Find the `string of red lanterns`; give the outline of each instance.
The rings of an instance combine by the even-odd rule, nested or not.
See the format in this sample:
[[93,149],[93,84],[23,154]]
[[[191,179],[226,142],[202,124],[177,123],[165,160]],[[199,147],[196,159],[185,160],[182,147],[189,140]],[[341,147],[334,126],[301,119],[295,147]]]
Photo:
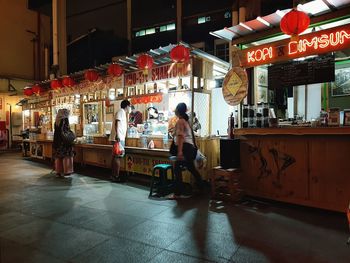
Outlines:
[[[180,64],[188,61],[190,57],[190,52],[188,48],[182,45],[176,45],[170,52],[170,56],[174,63]],[[136,63],[139,69],[143,70],[145,75],[148,75],[148,71],[153,68],[154,62],[153,57],[147,54],[141,54],[137,59]],[[64,76],[61,80],[59,79],[55,79],[50,81],[50,86],[52,90],[57,91],[65,87],[72,87],[76,85],[76,83],[72,77],[68,76]],[[123,75],[124,71],[123,67],[116,63],[113,63],[108,66],[107,73],[112,76],[119,77]],[[25,88],[23,91],[25,96],[32,96],[33,94],[38,95],[42,94],[46,90],[39,84],[35,84],[30,88]],[[90,82],[94,82],[98,80],[100,76],[98,72],[94,69],[89,69],[84,72],[84,78]],[[137,100],[135,104],[139,103],[160,102],[162,99],[162,97],[157,95],[158,96],[150,96],[142,98]]]
[[37,95],[37,96],[41,95],[44,91],[44,88],[39,84],[34,84],[32,87],[33,94]]
[[109,66],[107,71],[109,75],[117,77],[120,77],[124,72],[123,68],[118,64],[117,64],[114,63]]
[[33,95],[33,91],[31,87],[26,87],[28,88],[24,88],[24,95],[27,96],[32,96]]
[[50,85],[51,89],[55,91],[56,91],[60,90],[63,86],[61,81],[57,79],[53,79],[52,81],[51,79]]
[[152,69],[154,62],[153,57],[147,54],[141,54],[137,59],[136,63],[137,63],[139,69],[143,70],[144,75],[148,75],[148,71]]
[[92,82],[94,82],[98,80],[99,76],[98,72],[97,71],[93,69],[88,69],[90,70],[86,70],[84,74],[84,78],[89,81]]
[[176,45],[170,52],[170,56],[172,60],[176,63],[183,63],[189,60],[190,56],[190,50],[186,47],[182,45]]
[[62,81],[63,86],[66,87],[72,87],[76,85],[75,81],[74,80],[74,79],[69,76],[65,76]]

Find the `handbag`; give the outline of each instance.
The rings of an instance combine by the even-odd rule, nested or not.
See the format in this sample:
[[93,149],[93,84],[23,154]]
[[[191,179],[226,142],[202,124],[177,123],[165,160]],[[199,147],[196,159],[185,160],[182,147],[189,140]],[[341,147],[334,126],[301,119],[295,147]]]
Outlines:
[[68,127],[68,129],[64,129],[64,125],[62,125],[61,137],[64,144],[71,145],[73,144],[76,137],[72,130],[71,131]]

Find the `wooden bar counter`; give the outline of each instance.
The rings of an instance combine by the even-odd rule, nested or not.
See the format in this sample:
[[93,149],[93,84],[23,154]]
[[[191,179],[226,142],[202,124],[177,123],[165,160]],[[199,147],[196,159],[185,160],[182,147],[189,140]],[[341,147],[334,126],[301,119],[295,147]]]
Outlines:
[[235,130],[235,135],[241,139],[240,149],[243,187],[248,195],[331,210],[345,212],[350,200],[350,127],[328,127],[322,128],[292,127],[290,128],[271,128],[239,129]]
[[[169,159],[170,156],[169,149],[158,149],[160,148],[151,149],[132,146],[126,146],[125,149],[125,156],[121,162],[121,170],[124,171],[148,175],[152,175],[153,166],[160,163],[172,163]],[[111,168],[112,149],[112,145],[100,144],[93,143],[89,144],[84,143],[80,144],[79,143],[74,145],[74,150],[76,154],[74,158],[74,162],[84,165],[91,165],[106,168]],[[197,145],[207,158],[206,166],[199,169],[199,171],[203,179],[208,179],[212,172],[212,168],[219,165],[219,137],[211,137],[209,138],[197,138]],[[52,159],[52,140],[42,139],[38,139],[33,143],[42,145],[43,151],[43,159]],[[193,179],[188,172],[184,171],[183,176],[185,182],[192,182]],[[127,145],[129,142],[127,139]]]

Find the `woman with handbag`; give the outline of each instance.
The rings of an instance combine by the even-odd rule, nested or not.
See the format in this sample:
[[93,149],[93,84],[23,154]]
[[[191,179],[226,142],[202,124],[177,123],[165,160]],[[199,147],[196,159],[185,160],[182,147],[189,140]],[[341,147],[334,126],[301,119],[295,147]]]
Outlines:
[[[189,124],[189,117],[186,112],[187,112],[187,107],[185,103],[179,103],[176,108],[175,111],[176,116],[179,118],[175,126],[174,145],[173,143],[172,148],[173,153],[176,153],[176,159],[174,167],[175,179],[175,187],[174,192],[175,196],[186,194],[184,191],[182,180],[182,168],[186,167],[189,172],[194,176],[197,187],[201,190],[203,189],[203,182],[199,173],[194,164],[198,149],[195,142],[195,138],[192,130]],[[174,152],[174,148],[178,150]]]
[[69,122],[68,117],[69,119],[69,111],[66,109],[59,109],[56,116],[54,133],[53,146],[53,157],[55,160],[55,171],[57,177],[62,177],[66,175],[69,175],[73,173],[73,158],[74,154],[73,149],[73,144],[75,137],[74,133],[70,129]]

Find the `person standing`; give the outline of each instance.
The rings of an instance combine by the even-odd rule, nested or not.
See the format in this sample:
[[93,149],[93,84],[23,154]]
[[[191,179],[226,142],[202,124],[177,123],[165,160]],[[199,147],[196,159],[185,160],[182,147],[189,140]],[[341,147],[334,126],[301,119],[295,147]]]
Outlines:
[[131,112],[129,116],[129,126],[132,126],[137,127],[137,124],[141,124],[143,123],[143,119],[142,114],[140,111],[136,110],[136,109],[132,104],[131,108]]
[[[120,143],[124,148],[125,146],[125,142],[127,131],[127,113],[129,113],[131,108],[131,103],[127,100],[123,100],[120,106],[121,108],[116,112],[114,121],[112,125],[112,128],[109,140],[111,141],[113,145],[116,143]],[[111,180],[117,182],[121,182],[125,179],[120,176],[120,164],[122,156],[119,156],[115,155],[114,151],[112,149],[112,162],[111,160],[112,173]]]
[[185,103],[179,103],[175,109],[175,113],[178,118],[175,127],[175,135],[174,140],[177,147],[177,156],[174,167],[175,179],[175,188],[174,192],[175,196],[179,196],[185,194],[182,179],[182,167],[186,167],[189,172],[194,176],[196,184],[199,190],[203,190],[203,182],[201,177],[198,171],[194,165],[194,161],[196,157],[197,152],[197,148],[195,144],[195,140],[193,132],[189,124],[189,117],[186,112],[187,112],[187,107]]
[[69,143],[63,139],[62,132],[70,130],[69,121],[69,113],[68,109],[59,109],[57,113],[54,127],[53,150],[53,157],[55,160],[55,168],[56,176],[61,178],[66,175],[69,175],[73,173],[73,158],[74,154],[73,149],[73,143]]

